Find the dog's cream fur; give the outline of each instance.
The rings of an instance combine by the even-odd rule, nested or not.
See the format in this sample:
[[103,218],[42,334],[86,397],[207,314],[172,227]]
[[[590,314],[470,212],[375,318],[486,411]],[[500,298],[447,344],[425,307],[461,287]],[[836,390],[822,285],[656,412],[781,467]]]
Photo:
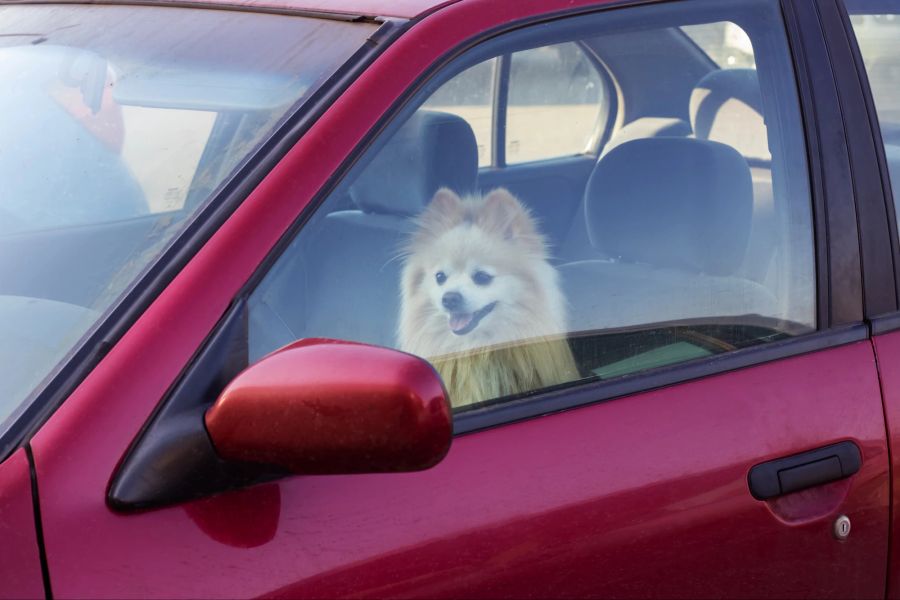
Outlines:
[[[546,243],[526,209],[506,189],[496,189],[486,196],[461,198],[447,188],[439,190],[418,221],[418,226],[407,246],[401,285],[401,310],[398,337],[401,350],[429,359],[445,381],[453,406],[457,407],[571,381],[579,375],[565,336],[567,329],[564,300],[555,269],[548,263]],[[460,295],[463,310],[450,312],[443,303],[449,291]]]

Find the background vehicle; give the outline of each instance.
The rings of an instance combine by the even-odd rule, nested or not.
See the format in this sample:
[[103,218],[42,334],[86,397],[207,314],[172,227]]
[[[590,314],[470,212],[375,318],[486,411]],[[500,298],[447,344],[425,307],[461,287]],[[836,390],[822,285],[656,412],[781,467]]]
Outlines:
[[[400,596],[424,597],[897,597],[892,446],[897,438],[900,252],[890,178],[895,159],[889,90],[898,84],[891,71],[872,67],[892,38],[873,35],[868,21],[900,13],[898,1],[704,0],[634,3],[556,0],[369,3],[344,0],[322,4],[94,5],[0,4],[0,77],[19,83],[0,93],[2,146],[23,148],[11,157],[0,149],[0,177],[15,183],[0,198],[0,321],[2,455],[0,464],[1,594],[11,597]],[[440,383],[425,361],[394,351],[401,247],[430,196],[442,185],[469,194],[506,186],[538,217],[570,306],[568,339],[580,371],[574,381],[449,412]],[[848,538],[836,527],[842,515],[853,524]]]

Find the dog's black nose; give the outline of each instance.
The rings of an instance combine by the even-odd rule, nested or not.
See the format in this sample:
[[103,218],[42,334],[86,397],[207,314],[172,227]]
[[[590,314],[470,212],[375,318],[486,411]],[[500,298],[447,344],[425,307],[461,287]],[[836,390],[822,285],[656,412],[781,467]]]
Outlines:
[[457,292],[448,292],[443,295],[442,299],[442,303],[444,307],[448,310],[455,310],[461,307],[463,300],[463,298],[461,294]]

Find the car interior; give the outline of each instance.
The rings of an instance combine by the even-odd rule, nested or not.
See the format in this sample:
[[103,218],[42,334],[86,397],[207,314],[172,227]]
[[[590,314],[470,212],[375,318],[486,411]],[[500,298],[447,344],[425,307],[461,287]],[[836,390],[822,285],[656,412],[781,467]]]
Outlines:
[[[813,280],[798,281],[792,263],[812,260],[812,249],[791,242],[794,229],[810,216],[798,214],[796,204],[808,203],[808,193],[787,181],[783,159],[785,143],[769,124],[780,109],[773,90],[765,98],[756,68],[720,68],[679,27],[645,28],[584,39],[579,42],[617,91],[616,109],[596,129],[605,132],[591,152],[507,166],[488,165],[477,168],[477,138],[466,118],[427,106],[419,108],[368,152],[317,211],[250,298],[250,360],[303,336],[334,337],[394,347],[404,246],[418,215],[440,187],[484,194],[497,187],[508,188],[529,208],[550,244],[553,264],[560,274],[569,308],[570,342],[584,377],[605,377],[704,356],[815,329]],[[758,54],[757,63],[765,66],[767,57]],[[773,75],[768,88],[780,86]]]

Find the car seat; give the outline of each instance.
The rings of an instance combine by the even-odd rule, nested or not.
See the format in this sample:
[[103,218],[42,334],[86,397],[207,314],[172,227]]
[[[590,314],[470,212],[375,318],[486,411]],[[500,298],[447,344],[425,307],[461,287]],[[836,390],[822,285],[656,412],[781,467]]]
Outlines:
[[689,319],[775,314],[775,298],[763,285],[738,275],[750,235],[753,197],[752,183],[747,163],[734,148],[715,142],[686,138],[653,138],[629,141],[617,147],[598,163],[588,182],[585,197],[585,219],[591,244],[606,258],[569,263],[560,267],[565,292],[570,308],[570,330],[591,331]]
[[623,126],[611,136],[601,152],[601,158],[607,154],[613,149],[626,142],[637,139],[661,137],[689,137],[692,132],[690,124],[681,119],[668,117],[643,117],[634,120]]
[[[600,154],[600,160],[615,148],[629,141],[639,139],[661,137],[688,137],[692,133],[690,125],[685,121],[677,118],[663,117],[642,117],[628,123],[616,131],[605,145]],[[570,260],[575,258],[582,259],[589,257],[594,257],[595,252],[588,239],[587,232],[583,221],[576,210],[576,216],[572,220],[558,254],[561,258]],[[583,206],[583,193],[578,200],[579,207]]]
[[715,71],[701,79],[691,95],[689,111],[695,137],[727,144],[737,150],[749,163],[753,185],[753,217],[747,253],[740,270],[742,274],[756,281],[775,287],[773,262],[777,246],[777,234],[772,176],[772,157],[769,147],[761,93],[756,69],[727,69]]

